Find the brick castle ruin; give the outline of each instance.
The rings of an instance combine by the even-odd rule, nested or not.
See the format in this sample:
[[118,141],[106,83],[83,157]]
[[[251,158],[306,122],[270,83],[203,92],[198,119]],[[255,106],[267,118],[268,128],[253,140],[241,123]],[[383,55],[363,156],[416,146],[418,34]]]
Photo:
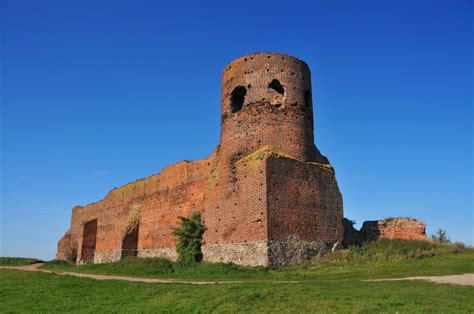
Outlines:
[[57,259],[66,259],[72,250],[77,250],[77,263],[104,263],[117,261],[126,256],[178,258],[175,248],[177,240],[172,234],[172,229],[177,226],[179,216],[187,216],[196,211],[200,212],[207,230],[204,234],[202,250],[205,261],[277,267],[309,259],[314,255],[332,248],[343,240],[344,234],[342,197],[337,184],[334,170],[326,157],[321,154],[314,144],[313,108],[310,71],[306,63],[289,55],[274,53],[255,53],[238,58],[226,66],[222,74],[221,130],[220,143],[208,158],[195,161],[182,161],[162,169],[161,173],[130,183],[110,191],[104,199],[86,206],[73,207],[70,228],[58,243]]

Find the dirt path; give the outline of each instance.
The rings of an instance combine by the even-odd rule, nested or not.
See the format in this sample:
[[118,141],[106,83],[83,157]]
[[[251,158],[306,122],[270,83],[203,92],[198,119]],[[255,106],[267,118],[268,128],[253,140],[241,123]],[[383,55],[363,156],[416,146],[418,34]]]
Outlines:
[[[147,278],[135,277],[124,276],[110,275],[104,275],[92,274],[73,272],[58,272],[39,268],[45,263],[36,263],[31,265],[21,266],[0,266],[0,269],[7,269],[28,271],[32,271],[48,273],[60,275],[69,275],[77,277],[85,278],[89,278],[99,280],[116,280],[132,282],[160,283],[182,283],[189,284],[202,285],[217,284],[244,283],[244,281],[191,281],[176,279]],[[287,281],[288,283],[291,281]]]
[[369,281],[389,281],[412,280],[424,280],[436,283],[448,283],[453,284],[470,286],[474,286],[474,274],[464,274],[460,275],[456,275],[436,276],[421,276],[401,278],[389,279],[380,279],[366,280]]
[[[262,282],[279,283],[292,283],[309,282],[307,281],[246,281],[193,281],[177,279],[145,278],[124,276],[91,274],[72,272],[57,272],[38,268],[44,264],[42,262],[24,266],[0,266],[0,269],[6,269],[41,272],[62,275],[68,275],[77,277],[94,279],[99,280],[116,280],[132,282],[159,283],[179,283],[200,285],[219,284],[236,284]],[[459,285],[474,286],[474,274],[464,274],[460,275],[436,276],[422,276],[401,278],[389,279],[379,279],[363,280],[372,282],[383,281],[417,280],[424,280],[436,283],[446,283]]]

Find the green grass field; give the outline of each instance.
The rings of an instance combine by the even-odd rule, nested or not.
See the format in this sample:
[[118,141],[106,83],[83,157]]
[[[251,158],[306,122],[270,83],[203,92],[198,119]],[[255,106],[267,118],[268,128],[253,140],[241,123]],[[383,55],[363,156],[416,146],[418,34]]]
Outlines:
[[296,313],[307,312],[378,313],[382,312],[399,313],[427,312],[450,313],[471,313],[474,309],[474,288],[450,285],[407,281],[383,282],[344,281],[340,280],[296,283],[262,283],[205,285],[134,283],[114,281],[99,281],[59,275],[6,270],[1,270],[0,275],[0,312],[119,312],[225,312],[292,312]]
[[[380,241],[327,256],[308,264],[276,270],[219,264],[201,264],[193,266],[186,266],[160,259],[145,259],[129,258],[113,264],[76,266],[63,263],[47,263],[43,267],[57,272],[68,271],[102,274],[116,274],[143,277],[178,278],[197,280],[243,280],[244,283],[197,285],[174,283],[138,283],[115,281],[100,281],[63,275],[13,270],[0,270],[0,312],[181,312],[288,312],[393,313],[431,312],[436,313],[472,313],[474,309],[474,288],[447,284],[437,284],[421,281],[403,281],[369,282],[363,279],[401,277],[417,275],[436,275],[474,273],[474,250],[416,241]],[[278,281],[290,279],[298,282],[294,283]]]

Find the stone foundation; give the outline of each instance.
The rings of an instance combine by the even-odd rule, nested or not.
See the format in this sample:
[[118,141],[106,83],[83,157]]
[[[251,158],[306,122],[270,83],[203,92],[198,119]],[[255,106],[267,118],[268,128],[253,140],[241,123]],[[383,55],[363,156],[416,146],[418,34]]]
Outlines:
[[268,246],[267,241],[257,241],[255,242],[227,244],[206,245],[202,246],[202,250],[204,258],[204,261],[215,263],[232,263],[247,266],[268,266]]
[[269,241],[268,248],[269,262],[269,266],[275,268],[301,263],[309,261],[314,257],[323,255],[339,247],[338,242],[334,241],[325,242],[323,241],[305,241],[294,235],[290,235],[279,241]]
[[120,248],[119,250],[115,250],[103,252],[95,252],[94,257],[94,264],[100,264],[107,263],[116,262],[120,260],[122,255],[122,251]]
[[294,235],[290,235],[279,241],[260,241],[248,243],[221,244],[215,245],[206,245],[201,248],[204,256],[204,261],[216,263],[232,263],[245,266],[268,266],[274,268],[282,267],[294,264],[310,261],[313,257],[326,254],[332,250],[339,247],[338,242],[332,241],[328,242],[320,241],[305,241]]
[[144,249],[138,250],[138,255],[136,256],[143,258],[154,258],[161,257],[166,258],[172,261],[176,261],[178,257],[178,255],[175,248],[159,248],[155,249]]
[[[114,250],[103,252],[95,252],[94,257],[94,264],[99,264],[115,262],[119,261],[123,258],[129,256],[136,256],[142,258],[151,258],[162,257],[168,259],[172,261],[176,261],[178,256],[176,250],[173,248],[160,248],[156,249],[145,249],[141,250],[125,249]],[[67,257],[62,254],[58,253],[55,259],[67,260]],[[78,264],[86,264],[82,261],[78,261]]]

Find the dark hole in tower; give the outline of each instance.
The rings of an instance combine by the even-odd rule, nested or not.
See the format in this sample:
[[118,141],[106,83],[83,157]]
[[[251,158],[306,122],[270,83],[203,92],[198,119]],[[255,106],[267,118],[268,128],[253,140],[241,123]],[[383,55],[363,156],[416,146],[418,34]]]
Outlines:
[[83,236],[81,252],[81,259],[83,263],[94,263],[94,258],[96,246],[97,228],[97,219],[94,219],[85,223],[83,227]]
[[122,251],[121,258],[128,256],[137,256],[138,254],[138,250],[139,228],[139,223],[137,223],[137,225],[133,228],[127,232],[127,233],[124,237],[122,243]]
[[268,88],[268,97],[269,95],[271,105],[278,107],[282,105],[285,92],[285,91],[279,80],[275,79],[269,83]]
[[231,112],[234,113],[240,111],[244,103],[245,98],[247,91],[247,89],[243,86],[238,86],[236,87],[235,87],[231,94],[230,101],[231,99]]
[[268,85],[268,89],[271,90],[271,89],[275,90],[278,93],[282,95],[284,95],[284,89],[279,80],[275,79],[271,81],[272,82]]

